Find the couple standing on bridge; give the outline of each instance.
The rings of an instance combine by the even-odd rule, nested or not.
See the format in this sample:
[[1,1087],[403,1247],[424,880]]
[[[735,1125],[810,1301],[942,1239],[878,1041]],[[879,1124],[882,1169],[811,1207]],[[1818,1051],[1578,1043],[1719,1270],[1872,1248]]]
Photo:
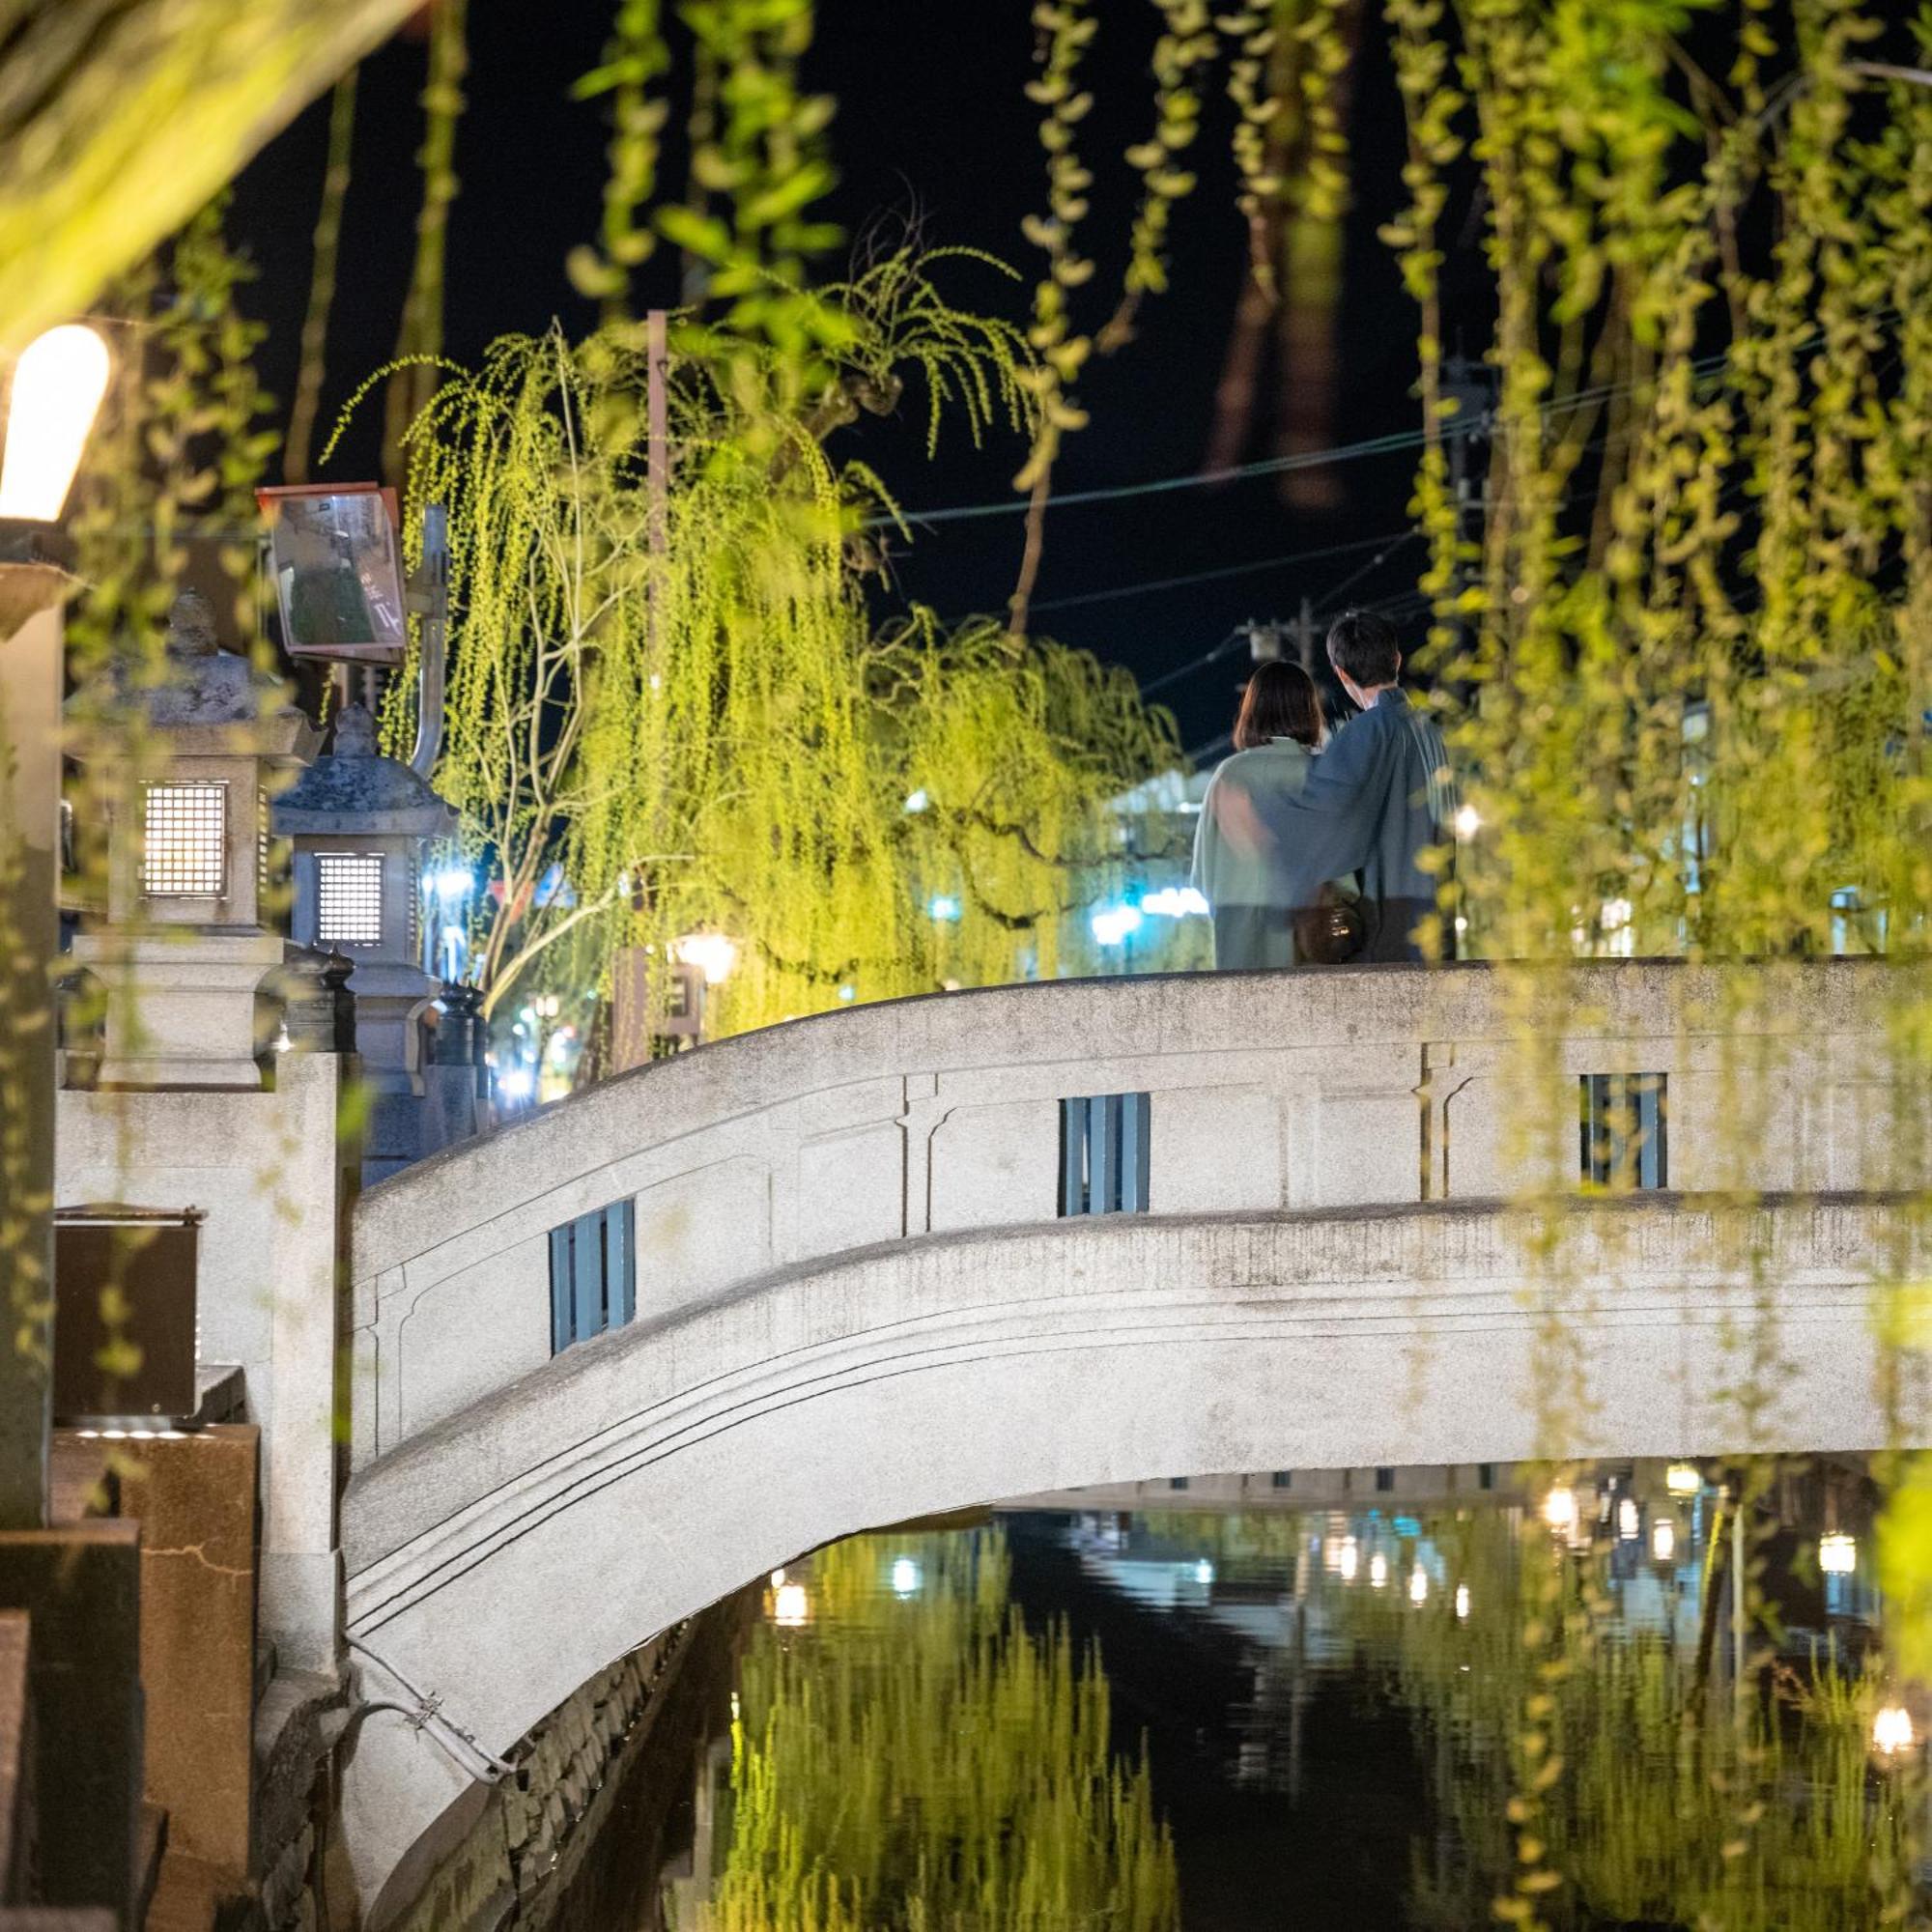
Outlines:
[[1403,658],[1393,627],[1374,612],[1350,611],[1334,622],[1325,640],[1329,664],[1359,714],[1327,737],[1319,692],[1305,668],[1285,661],[1263,663],[1248,680],[1234,735],[1236,752],[1215,770],[1204,798],[1194,847],[1192,882],[1210,904],[1217,970],[1422,959],[1416,928],[1436,905],[1436,881],[1453,849],[1456,794],[1441,734],[1398,685]]

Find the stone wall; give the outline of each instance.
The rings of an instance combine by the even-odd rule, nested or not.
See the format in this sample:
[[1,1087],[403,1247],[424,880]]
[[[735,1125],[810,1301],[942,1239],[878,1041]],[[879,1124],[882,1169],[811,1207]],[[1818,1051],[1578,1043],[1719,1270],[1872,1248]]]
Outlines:
[[493,1932],[507,1926],[541,1928],[550,1923],[562,1878],[594,1837],[620,1768],[644,1747],[651,1727],[647,1719],[683,1662],[689,1627],[680,1626],[595,1675],[536,1726],[511,1756],[518,1774],[493,1786],[480,1819],[436,1872],[412,1908],[394,1923],[394,1932]]

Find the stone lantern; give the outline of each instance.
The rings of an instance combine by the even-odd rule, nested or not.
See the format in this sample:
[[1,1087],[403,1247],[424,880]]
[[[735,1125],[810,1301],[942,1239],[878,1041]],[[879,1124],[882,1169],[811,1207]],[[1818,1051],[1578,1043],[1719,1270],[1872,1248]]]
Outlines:
[[[103,1087],[260,1088],[258,998],[265,977],[283,963],[286,944],[270,921],[269,798],[312,754],[316,735],[285,683],[219,646],[208,599],[189,589],[176,598],[167,624],[165,680],[150,690],[115,693],[116,703],[142,706],[156,756],[129,774],[128,796],[109,831],[109,898],[104,925],[76,937],[73,958],[106,987],[106,1030],[99,1079]],[[98,703],[97,694],[81,694],[69,706]]]
[[377,1179],[429,1151],[424,1116],[424,1015],[442,988],[420,965],[419,913],[424,852],[429,843],[456,832],[456,814],[411,766],[378,753],[373,717],[361,704],[349,704],[339,715],[331,753],[317,759],[272,806],[273,829],[292,842],[294,880],[292,937],[302,946],[340,952],[352,960],[357,1048],[374,1102],[365,1144],[364,1179]]

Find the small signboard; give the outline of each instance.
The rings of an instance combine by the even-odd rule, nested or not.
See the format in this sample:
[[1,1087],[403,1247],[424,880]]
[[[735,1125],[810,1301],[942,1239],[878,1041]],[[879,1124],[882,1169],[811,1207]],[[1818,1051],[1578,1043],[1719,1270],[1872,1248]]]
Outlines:
[[203,1215],[199,1209],[161,1210],[117,1206],[60,1208],[55,1216],[54,1417],[62,1423],[144,1420],[191,1421],[198,1409],[196,1375],[198,1232]]
[[408,641],[406,592],[394,493],[374,483],[261,489],[255,493],[266,523],[270,570],[274,582],[284,642],[292,657],[395,665],[404,659]]

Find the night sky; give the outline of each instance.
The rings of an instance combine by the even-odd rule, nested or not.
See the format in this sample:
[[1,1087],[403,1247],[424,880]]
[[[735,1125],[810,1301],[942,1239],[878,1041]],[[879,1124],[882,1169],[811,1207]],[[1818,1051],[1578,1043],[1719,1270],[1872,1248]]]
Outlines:
[[[850,234],[914,213],[931,244],[973,244],[1015,264],[1023,283],[960,264],[949,282],[953,300],[1023,317],[1037,259],[1018,234],[1021,217],[1044,203],[1036,107],[1023,97],[1034,51],[1029,0],[824,0],[807,83],[838,99],[832,147],[842,177],[829,212]],[[598,107],[570,101],[570,83],[599,58],[611,0],[471,0],[470,57],[448,258],[448,353],[469,359],[497,333],[592,323],[562,270],[567,249],[595,234],[607,134]],[[1343,506],[1332,514],[1291,514],[1268,477],[1052,513],[1036,628],[1152,678],[1201,656],[1245,618],[1291,614],[1304,593],[1322,604],[1369,556],[1276,566],[1208,583],[1093,602],[1057,603],[1174,576],[1269,559],[1403,529],[1413,455],[1406,451],[1339,466]],[[1202,185],[1177,212],[1170,292],[1146,303],[1137,339],[1112,358],[1094,358],[1080,390],[1094,422],[1067,441],[1055,487],[1067,492],[1189,473],[1202,467],[1221,360],[1247,259],[1222,101],[1213,100],[1193,159]],[[340,281],[331,319],[326,422],[353,384],[391,354],[412,247],[424,47],[402,38],[364,65]],[[1337,441],[1415,427],[1413,315],[1375,228],[1400,199],[1401,114],[1378,33],[1367,32],[1354,81],[1355,210],[1350,222]],[[292,392],[328,113],[321,100],[263,153],[238,183],[231,229],[261,269],[248,304],[270,325],[263,375],[284,404]],[[1121,154],[1150,128],[1154,8],[1107,0],[1089,72],[1098,102],[1084,126],[1083,154],[1098,178],[1083,243],[1099,263],[1084,323],[1095,327],[1111,307],[1124,257],[1135,182]],[[861,421],[833,445],[875,464],[910,510],[1007,496],[1024,450],[1008,438],[978,453],[959,430],[925,463],[923,396],[910,393],[898,422]],[[949,616],[1003,609],[1018,562],[1019,516],[934,526],[895,561],[900,587]],[[1225,731],[1243,662],[1237,655],[1162,690],[1192,747]],[[1389,598],[1413,585],[1414,548],[1359,578],[1349,599]],[[324,476],[372,473],[381,408],[374,407]],[[677,260],[668,249],[641,273],[639,300],[674,301]],[[1249,459],[1272,455],[1272,419],[1264,399]],[[683,167],[671,152],[662,181],[674,194]]]

